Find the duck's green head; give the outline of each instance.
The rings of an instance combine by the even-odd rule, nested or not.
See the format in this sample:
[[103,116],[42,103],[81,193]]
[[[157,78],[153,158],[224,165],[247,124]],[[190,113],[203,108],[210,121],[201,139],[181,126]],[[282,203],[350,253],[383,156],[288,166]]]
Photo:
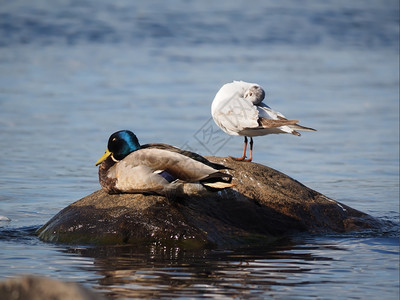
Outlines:
[[96,162],[96,166],[98,165],[106,159],[111,155],[111,157],[114,161],[118,161],[123,159],[129,154],[134,151],[139,149],[140,147],[139,141],[134,133],[128,130],[122,130],[112,134],[109,139],[107,149],[104,155]]

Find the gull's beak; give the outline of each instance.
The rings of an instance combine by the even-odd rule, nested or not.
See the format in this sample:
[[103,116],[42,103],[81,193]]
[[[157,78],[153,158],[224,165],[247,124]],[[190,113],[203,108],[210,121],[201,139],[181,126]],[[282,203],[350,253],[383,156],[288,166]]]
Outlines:
[[97,166],[98,165],[108,158],[112,153],[108,150],[108,147],[107,149],[103,156],[97,161],[95,165]]

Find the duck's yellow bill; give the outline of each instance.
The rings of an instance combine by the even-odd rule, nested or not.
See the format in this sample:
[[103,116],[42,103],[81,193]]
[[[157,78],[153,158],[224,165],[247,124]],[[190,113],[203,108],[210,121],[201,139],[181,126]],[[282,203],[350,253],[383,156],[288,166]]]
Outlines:
[[111,153],[108,149],[107,147],[107,149],[103,156],[97,161],[95,165],[97,166],[98,165],[101,163],[111,155]]

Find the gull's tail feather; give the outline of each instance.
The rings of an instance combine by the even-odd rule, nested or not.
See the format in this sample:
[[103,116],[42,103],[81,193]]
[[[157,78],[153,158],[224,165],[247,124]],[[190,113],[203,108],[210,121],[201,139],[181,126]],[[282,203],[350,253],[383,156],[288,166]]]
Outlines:
[[317,130],[312,128],[303,126],[296,124],[292,125],[289,126],[289,127],[296,130],[307,131],[317,131]]
[[259,118],[258,121],[259,125],[263,128],[274,128],[284,126],[294,126],[299,122],[298,120],[294,120],[280,119],[279,120],[263,118]]
[[316,131],[318,130],[308,127],[307,127],[297,124],[300,121],[296,120],[288,120],[282,116],[277,115],[279,116],[278,117],[279,121],[283,121],[292,122],[291,124],[284,124],[287,125],[293,130],[292,134],[299,136],[301,135],[300,133],[295,130],[308,131]]

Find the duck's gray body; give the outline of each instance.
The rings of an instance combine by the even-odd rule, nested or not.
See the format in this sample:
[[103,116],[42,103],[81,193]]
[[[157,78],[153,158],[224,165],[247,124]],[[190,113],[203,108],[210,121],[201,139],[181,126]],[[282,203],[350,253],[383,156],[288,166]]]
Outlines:
[[[111,156],[101,163],[99,170],[99,180],[103,189],[110,193],[153,193],[161,195],[167,195],[178,189],[184,190],[184,185],[191,183],[190,189],[197,193],[206,186],[213,188],[224,188],[231,185],[227,183],[231,176],[219,171],[223,166],[211,163],[203,157],[193,152],[181,150],[173,146],[162,144],[151,144],[142,146],[139,150],[134,151],[118,162],[114,161]],[[222,185],[218,185],[218,180],[222,180]]]

